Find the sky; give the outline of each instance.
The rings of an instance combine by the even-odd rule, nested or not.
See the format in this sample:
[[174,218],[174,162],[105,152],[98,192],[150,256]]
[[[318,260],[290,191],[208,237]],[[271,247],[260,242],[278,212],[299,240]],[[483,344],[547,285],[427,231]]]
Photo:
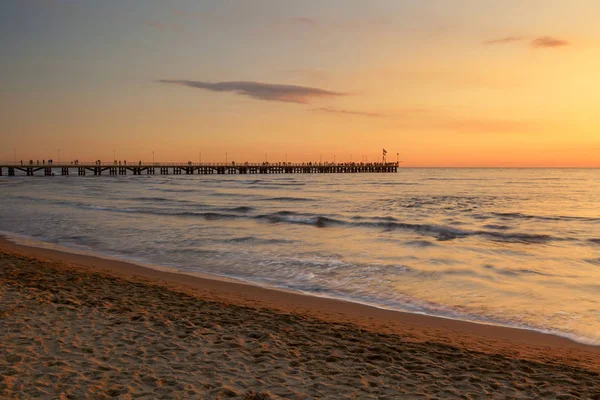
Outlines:
[[311,0],[295,1],[265,0],[176,1],[148,0],[3,0],[0,4],[0,161],[52,159],[90,161],[134,160],[155,161],[289,161],[378,161],[386,148],[389,161],[401,160],[405,167],[600,167],[600,10],[598,0],[404,0]]

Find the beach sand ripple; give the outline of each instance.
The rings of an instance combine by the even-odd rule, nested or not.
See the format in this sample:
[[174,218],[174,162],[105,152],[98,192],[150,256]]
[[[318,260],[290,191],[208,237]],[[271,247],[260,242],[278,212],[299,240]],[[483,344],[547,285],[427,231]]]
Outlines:
[[498,354],[483,353],[434,342],[417,343],[406,341],[399,335],[370,332],[349,324],[332,323],[306,316],[208,301],[145,282],[128,280],[16,255],[0,253],[0,398],[97,398],[152,399],[156,398],[245,399],[296,399],[479,398],[600,398],[600,379],[597,372],[566,365],[540,363]]

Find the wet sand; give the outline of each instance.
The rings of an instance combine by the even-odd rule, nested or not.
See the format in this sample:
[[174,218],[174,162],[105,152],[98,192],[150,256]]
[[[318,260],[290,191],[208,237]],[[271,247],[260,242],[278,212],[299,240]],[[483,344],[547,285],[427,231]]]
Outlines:
[[383,310],[358,304],[279,291],[233,282],[160,271],[118,261],[18,245],[1,239],[0,250],[0,398],[210,398],[332,398],[561,398],[600,398],[600,349],[551,335],[527,331]]

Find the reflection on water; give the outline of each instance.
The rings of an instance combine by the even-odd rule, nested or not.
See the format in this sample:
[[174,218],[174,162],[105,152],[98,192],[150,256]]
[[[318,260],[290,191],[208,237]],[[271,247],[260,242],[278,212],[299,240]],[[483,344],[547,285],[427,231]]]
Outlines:
[[349,175],[167,176],[4,178],[0,203],[0,230],[26,235],[40,240],[139,261],[174,267],[185,272],[201,272],[244,279],[252,282],[378,305],[382,307],[556,332],[591,343],[600,343],[600,170],[406,169],[397,174]]

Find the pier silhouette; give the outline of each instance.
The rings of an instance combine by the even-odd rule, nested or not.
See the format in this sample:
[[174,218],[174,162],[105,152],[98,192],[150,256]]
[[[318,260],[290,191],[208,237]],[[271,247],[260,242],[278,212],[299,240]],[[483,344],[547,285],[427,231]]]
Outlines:
[[398,172],[399,162],[373,163],[320,163],[291,163],[286,162],[270,163],[195,163],[191,162],[183,163],[168,163],[160,162],[144,163],[140,161],[132,163],[117,161],[108,163],[99,161],[91,162],[83,162],[75,161],[67,163],[55,163],[50,160],[41,162],[31,160],[26,163],[0,163],[0,175],[17,176],[16,170],[22,172],[27,176],[33,176],[37,173],[44,176],[52,176],[59,175],[63,176],[74,175],[82,176],[89,175],[99,176],[104,175],[115,176],[132,174],[133,175],[200,175],[223,174],[283,174],[316,173],[393,173]]

